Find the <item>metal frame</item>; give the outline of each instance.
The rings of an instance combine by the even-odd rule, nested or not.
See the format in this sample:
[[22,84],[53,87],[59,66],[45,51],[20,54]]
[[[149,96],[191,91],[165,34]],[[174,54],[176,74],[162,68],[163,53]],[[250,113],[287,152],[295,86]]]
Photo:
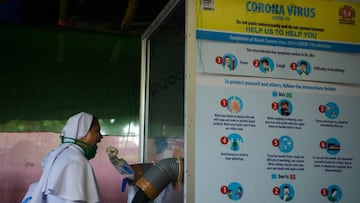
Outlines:
[[139,131],[140,141],[140,161],[143,162],[148,158],[146,156],[147,146],[145,142],[148,138],[148,123],[149,93],[149,83],[150,63],[150,58],[151,38],[154,33],[158,30],[172,12],[179,4],[182,0],[170,0],[154,20],[145,31],[141,37],[141,41],[142,51],[141,55],[142,57],[141,67],[140,94],[140,110],[139,125],[140,133]]

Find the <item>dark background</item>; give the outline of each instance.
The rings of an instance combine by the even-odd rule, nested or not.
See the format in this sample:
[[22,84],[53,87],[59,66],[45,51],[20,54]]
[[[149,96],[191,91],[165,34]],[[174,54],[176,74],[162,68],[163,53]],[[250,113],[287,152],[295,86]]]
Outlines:
[[[50,0],[0,0],[0,131],[53,130],[44,126],[44,121],[64,121],[71,115],[80,111],[87,111],[104,120],[115,118],[121,123],[138,122],[141,58],[141,35],[168,1],[141,1],[135,16],[131,32],[121,32],[117,26],[126,7],[127,1],[104,0],[104,1],[87,0],[80,4],[74,6],[72,12],[79,16],[78,26],[66,27],[57,26],[58,12],[58,1]],[[98,29],[102,25],[111,25],[111,29]],[[14,129],[14,121],[18,129]]]

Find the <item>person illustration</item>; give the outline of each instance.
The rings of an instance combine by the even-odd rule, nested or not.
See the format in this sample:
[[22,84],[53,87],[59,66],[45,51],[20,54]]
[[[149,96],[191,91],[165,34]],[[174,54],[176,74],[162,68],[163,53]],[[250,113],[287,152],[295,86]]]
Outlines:
[[287,101],[282,101],[280,104],[280,112],[282,116],[289,116],[291,114],[289,106],[289,102]]
[[238,187],[238,189],[236,193],[237,199],[241,199],[243,194],[243,192],[242,187]]
[[301,61],[300,64],[300,69],[298,71],[299,75],[303,76],[304,77],[308,75],[309,75],[308,65],[307,62],[303,61]]
[[236,139],[232,139],[231,142],[231,150],[236,151],[238,151],[240,149],[239,144]]
[[228,139],[230,144],[230,149],[233,151],[239,151],[242,143],[243,143],[243,139],[242,138],[239,134],[235,133],[228,135]]
[[228,197],[231,199],[233,199],[233,193],[232,189],[229,189],[228,192]]
[[229,188],[227,195],[229,199],[234,200],[240,200],[238,199],[242,198],[243,194],[243,189],[241,185],[238,183],[234,182],[228,185],[228,190]]
[[336,203],[340,202],[342,196],[342,192],[340,188],[338,186],[334,185],[333,185],[328,188],[328,191],[330,191],[330,193],[328,193],[327,197],[330,202]]
[[338,200],[337,196],[338,192],[337,188],[332,188],[331,191],[330,195],[328,199],[332,202],[337,203],[338,201]]
[[283,188],[283,190],[282,201],[285,202],[292,200],[292,198],[290,194],[290,190],[289,186],[285,185]]
[[262,59],[261,62],[263,68],[265,72],[266,73],[270,73],[271,71],[271,66],[270,68],[268,59]]
[[85,112],[81,112],[70,117],[67,121],[62,131],[61,140],[61,144],[57,147],[48,153],[42,162],[43,169],[42,174],[38,182],[31,184],[28,191],[23,199],[22,203],[38,202],[45,203],[86,202],[89,203],[96,203],[101,202],[99,191],[96,178],[89,160],[95,157],[97,148],[97,143],[99,143],[103,137],[100,132],[100,125],[98,119],[94,116]]
[[230,56],[224,56],[224,68],[229,71],[232,70],[231,64],[231,60]]
[[236,69],[237,65],[237,58],[232,54],[229,53],[225,55],[221,58],[223,59],[222,64],[223,68],[228,71],[232,71]]

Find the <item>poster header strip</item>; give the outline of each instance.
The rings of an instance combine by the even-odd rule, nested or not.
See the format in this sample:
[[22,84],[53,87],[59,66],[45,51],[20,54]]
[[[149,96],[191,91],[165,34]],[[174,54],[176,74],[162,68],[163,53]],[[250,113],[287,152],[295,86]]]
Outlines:
[[337,42],[331,42],[304,40],[286,38],[270,37],[253,35],[233,33],[229,33],[212,31],[200,30],[196,30],[196,38],[202,40],[209,40],[226,42],[237,43],[254,44],[258,45],[275,46],[286,47],[308,49],[326,51],[342,52],[347,53],[360,53],[360,44],[341,43]]

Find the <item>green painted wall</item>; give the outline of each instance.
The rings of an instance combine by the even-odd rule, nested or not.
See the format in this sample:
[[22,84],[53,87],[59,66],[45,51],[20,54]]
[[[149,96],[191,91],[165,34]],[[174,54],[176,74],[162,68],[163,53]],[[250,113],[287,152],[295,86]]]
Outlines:
[[0,131],[18,131],[13,126],[23,126],[21,130],[58,130],[69,116],[79,111],[86,111],[94,114],[105,122],[112,118],[122,124],[133,122],[138,122],[141,54],[141,45],[140,36],[115,33],[109,33],[62,28],[54,26],[36,26],[16,24],[0,24]]

